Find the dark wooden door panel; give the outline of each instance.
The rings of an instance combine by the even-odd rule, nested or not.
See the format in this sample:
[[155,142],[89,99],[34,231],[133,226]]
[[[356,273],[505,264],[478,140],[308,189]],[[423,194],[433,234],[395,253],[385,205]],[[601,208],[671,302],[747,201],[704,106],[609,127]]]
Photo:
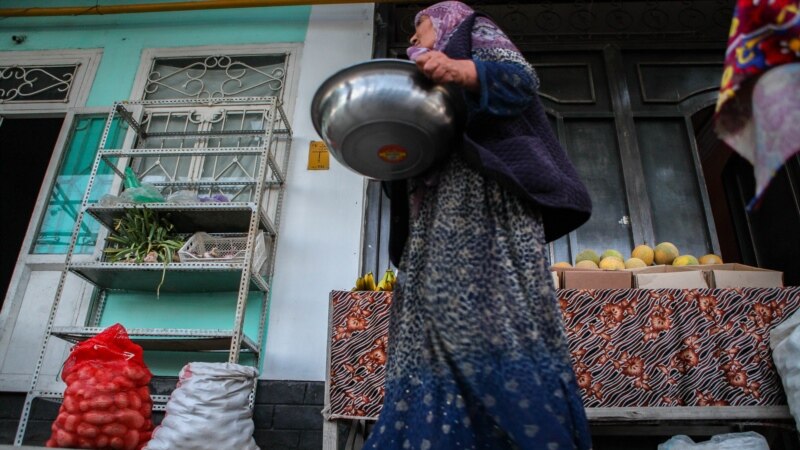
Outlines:
[[535,68],[540,80],[540,97],[545,107],[556,110],[563,115],[604,112],[610,114],[612,109],[606,72],[601,51],[583,51],[565,52],[558,52],[524,52],[526,58]]
[[675,243],[683,254],[691,254],[698,257],[712,251],[712,245],[706,222],[706,213],[702,200],[701,189],[705,188],[699,185],[692,149],[689,140],[689,133],[682,118],[663,118],[659,119],[639,119],[635,121],[645,181],[654,219],[653,223],[656,242],[668,241]]
[[660,50],[645,52],[628,50],[621,53],[625,67],[625,76],[629,87],[632,112],[637,115],[671,114],[681,115],[680,105],[693,98],[710,92],[714,93],[719,89],[723,68],[724,53],[720,51],[701,50],[687,51]]
[[575,231],[575,243],[577,248],[572,248],[573,255],[582,250],[590,248],[601,251],[607,248],[625,250],[630,248],[632,243],[628,206],[626,200],[626,185],[623,177],[615,130],[615,125],[612,119],[574,119],[565,121],[566,149],[588,189],[592,200],[593,212],[591,219],[585,224]]

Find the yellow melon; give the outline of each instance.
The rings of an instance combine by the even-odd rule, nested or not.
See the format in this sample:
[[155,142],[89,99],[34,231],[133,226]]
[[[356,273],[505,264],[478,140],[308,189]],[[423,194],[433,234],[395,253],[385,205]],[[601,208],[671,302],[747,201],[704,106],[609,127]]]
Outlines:
[[575,268],[588,269],[598,269],[598,265],[593,261],[589,260],[583,260],[581,261],[580,261],[575,264]]
[[625,269],[625,264],[621,259],[614,256],[609,256],[604,258],[600,261],[599,268],[605,270],[620,270]]
[[631,258],[637,258],[644,262],[648,266],[653,264],[654,258],[654,250],[647,245],[642,244],[634,248],[634,249],[631,253]]
[[707,254],[703,256],[701,256],[698,260],[699,264],[703,265],[714,264],[723,264],[723,261],[720,256],[719,256],[715,254]]
[[673,260],[678,257],[680,253],[675,245],[669,242],[662,242],[655,247],[654,252],[654,260],[656,264],[672,264]]
[[690,255],[681,255],[673,260],[672,265],[676,266],[699,265],[698,260],[694,256]]
[[576,257],[576,263],[586,260],[592,261],[597,265],[600,261],[600,257],[594,250],[588,249],[579,253]]
[[568,262],[557,262],[550,267],[555,268],[570,268],[573,266]]
[[642,259],[634,257],[632,257],[625,261],[624,265],[626,269],[631,269],[638,268],[647,267],[647,265]]
[[624,257],[623,256],[619,251],[612,249],[606,249],[601,255],[601,260],[604,258],[612,256],[624,261]]

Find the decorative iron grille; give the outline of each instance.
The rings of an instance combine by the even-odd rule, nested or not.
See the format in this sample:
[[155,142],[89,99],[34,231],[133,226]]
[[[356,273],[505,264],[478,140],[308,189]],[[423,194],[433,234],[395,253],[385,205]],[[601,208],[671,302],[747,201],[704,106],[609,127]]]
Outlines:
[[196,99],[212,98],[217,99],[240,97],[261,97],[272,96],[279,97],[283,90],[286,73],[286,54],[270,54],[266,55],[233,56],[218,55],[199,57],[155,58],[144,91],[144,100],[181,99],[191,98]]
[[68,102],[70,92],[79,64],[71,65],[45,66],[0,66],[0,103],[23,102],[50,102],[59,101]]

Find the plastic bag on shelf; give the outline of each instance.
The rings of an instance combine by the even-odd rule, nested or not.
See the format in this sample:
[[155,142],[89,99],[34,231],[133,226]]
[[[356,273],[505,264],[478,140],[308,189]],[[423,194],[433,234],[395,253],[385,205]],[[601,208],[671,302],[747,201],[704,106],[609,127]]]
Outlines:
[[199,201],[204,203],[207,202],[216,202],[223,203],[228,202],[230,201],[228,197],[223,194],[219,193],[218,194],[214,194],[209,196],[200,196],[198,197]]
[[769,450],[768,444],[765,438],[761,435],[755,432],[751,431],[747,432],[722,434],[714,436],[708,441],[695,443],[692,439],[687,436],[683,435],[674,436],[667,441],[658,445],[658,450]]
[[124,203],[160,203],[165,201],[165,200],[160,190],[152,184],[145,183],[141,183],[136,176],[131,167],[125,167],[123,183],[125,189],[119,196],[120,201]]
[[112,207],[122,202],[119,197],[111,194],[106,194],[101,197],[97,203],[99,206],[108,207]]
[[165,200],[159,189],[153,185],[146,183],[142,183],[140,186],[132,188],[126,189],[119,196],[120,200],[125,203],[163,203]]
[[96,336],[74,346],[64,365],[61,376],[67,385],[59,412],[51,428],[52,432],[50,439],[46,443],[46,447],[140,450],[150,438],[153,427],[151,419],[152,404],[148,385],[152,375],[144,362],[142,348],[131,341],[122,325],[116,323]]
[[257,370],[252,367],[228,363],[216,363],[192,362],[183,367],[179,375],[179,380],[166,405],[166,413],[160,425],[154,430],[153,436],[144,450],[216,450],[225,449],[248,450],[259,450],[253,438],[254,425],[249,400],[257,375]]
[[179,190],[168,195],[165,202],[181,204],[192,203],[196,203],[199,201],[198,196],[196,192],[191,190]]

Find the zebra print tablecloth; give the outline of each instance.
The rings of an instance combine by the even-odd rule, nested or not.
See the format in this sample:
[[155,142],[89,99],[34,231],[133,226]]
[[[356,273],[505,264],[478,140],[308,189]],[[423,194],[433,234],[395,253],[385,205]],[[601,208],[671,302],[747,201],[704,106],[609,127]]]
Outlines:
[[[769,345],[769,330],[800,308],[800,287],[779,288],[708,289],[694,290],[669,289],[651,290],[623,289],[589,290],[559,290],[559,297],[576,374],[586,407],[733,406],[786,405],[780,381],[773,367]],[[392,293],[333,291],[330,296],[329,393],[328,418],[377,419],[382,404],[388,316]]]

